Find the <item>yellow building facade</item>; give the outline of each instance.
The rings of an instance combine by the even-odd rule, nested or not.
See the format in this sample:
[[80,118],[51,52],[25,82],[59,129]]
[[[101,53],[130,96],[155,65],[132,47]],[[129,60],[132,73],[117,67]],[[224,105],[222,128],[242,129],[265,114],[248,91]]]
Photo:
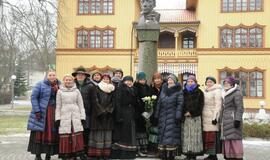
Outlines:
[[[233,0],[187,0],[186,5],[186,9],[160,9],[156,10],[162,15],[160,20],[161,26],[160,36],[158,44],[158,70],[164,74],[172,73],[176,74],[183,83],[188,75],[192,74],[196,75],[203,89],[204,79],[210,75],[216,77],[220,83],[227,76],[232,75],[236,77],[239,81],[244,97],[245,108],[259,108],[259,101],[266,101],[266,107],[270,109],[270,72],[270,23],[269,19],[270,13],[270,1],[262,0],[246,0],[241,1]],[[56,65],[57,73],[60,78],[67,73],[71,73],[77,66],[84,66],[90,71],[96,69],[106,71],[121,67],[126,75],[133,75],[137,72],[138,60],[138,44],[134,25],[138,19],[140,11],[138,0],[60,0],[59,5],[58,32],[57,37],[56,60]]]

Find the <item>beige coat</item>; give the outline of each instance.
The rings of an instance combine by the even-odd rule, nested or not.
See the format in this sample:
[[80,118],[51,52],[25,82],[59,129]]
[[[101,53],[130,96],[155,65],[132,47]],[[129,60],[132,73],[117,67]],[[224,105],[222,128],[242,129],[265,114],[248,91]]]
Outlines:
[[72,88],[67,88],[63,86],[60,86],[60,88],[57,94],[56,103],[56,107],[55,120],[60,120],[59,134],[67,134],[71,133],[73,126],[74,133],[78,132],[83,131],[83,127],[81,123],[81,120],[85,120],[86,117],[82,97],[80,92],[77,88],[75,84]]
[[206,88],[204,92],[204,97],[205,101],[203,111],[203,131],[217,131],[219,130],[218,123],[217,125],[213,125],[211,121],[216,119],[218,121],[220,114],[222,103],[222,89],[221,85],[215,84],[215,85],[209,88]]

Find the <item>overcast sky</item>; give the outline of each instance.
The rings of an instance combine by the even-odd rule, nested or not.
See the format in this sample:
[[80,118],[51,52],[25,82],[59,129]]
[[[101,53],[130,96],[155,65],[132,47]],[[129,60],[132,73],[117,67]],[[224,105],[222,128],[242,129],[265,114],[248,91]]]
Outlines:
[[185,9],[186,0],[156,0],[157,5],[155,9]]

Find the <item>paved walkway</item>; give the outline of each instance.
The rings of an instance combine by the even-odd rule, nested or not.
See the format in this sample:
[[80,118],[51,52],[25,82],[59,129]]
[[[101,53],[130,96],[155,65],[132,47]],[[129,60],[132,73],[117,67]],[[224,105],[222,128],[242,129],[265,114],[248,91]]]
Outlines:
[[[29,132],[25,134],[13,135],[0,135],[0,160],[33,160],[34,156],[30,154],[26,151],[28,143],[29,136]],[[249,139],[244,141],[244,144],[245,160],[270,160],[270,141],[265,141],[258,139]],[[30,111],[24,110],[18,110],[14,111],[10,110],[10,105],[0,105],[0,117],[1,119],[1,115],[28,115]],[[53,156],[51,160],[58,160],[57,156]],[[222,156],[220,154],[219,156],[219,160],[223,160]],[[199,157],[196,159],[200,160],[204,158],[205,157]],[[18,105],[14,107],[20,107],[25,105]],[[177,157],[177,159],[182,159],[185,157]],[[142,158],[138,158],[139,160],[143,160]],[[143,158],[146,159],[150,159],[148,158]]]
[[[0,135],[0,160],[33,160],[34,156],[26,152],[28,141],[28,134],[21,134],[19,135],[7,135],[9,136],[4,135]],[[250,139],[244,142],[245,160],[270,160],[270,141],[263,141],[259,139]],[[57,156],[53,156],[55,157],[52,157],[52,160],[58,160]],[[223,160],[222,156],[219,156],[219,160]],[[183,159],[183,157],[179,157],[176,159]],[[202,157],[198,157],[198,160],[204,158]],[[144,159],[142,158],[137,158],[142,160]],[[146,159],[148,158],[143,158]]]

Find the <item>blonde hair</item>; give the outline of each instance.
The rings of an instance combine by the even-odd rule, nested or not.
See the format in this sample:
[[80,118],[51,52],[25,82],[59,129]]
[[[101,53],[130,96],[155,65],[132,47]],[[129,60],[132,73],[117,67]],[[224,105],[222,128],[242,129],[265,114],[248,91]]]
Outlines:
[[69,77],[73,79],[74,81],[74,77],[73,76],[69,74],[65,74],[63,78],[64,81],[65,79],[65,78]]

